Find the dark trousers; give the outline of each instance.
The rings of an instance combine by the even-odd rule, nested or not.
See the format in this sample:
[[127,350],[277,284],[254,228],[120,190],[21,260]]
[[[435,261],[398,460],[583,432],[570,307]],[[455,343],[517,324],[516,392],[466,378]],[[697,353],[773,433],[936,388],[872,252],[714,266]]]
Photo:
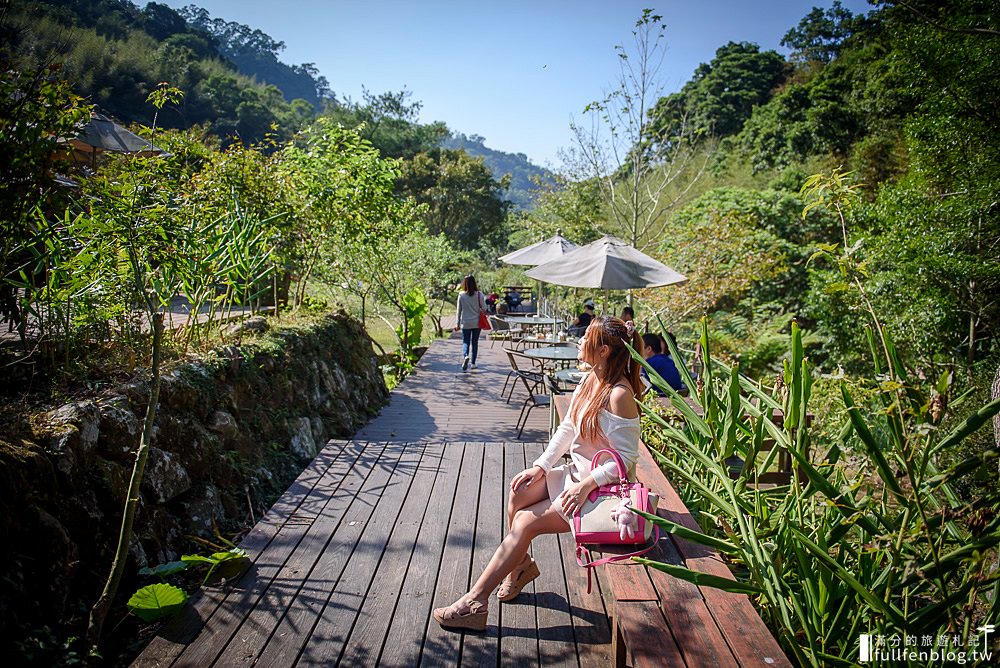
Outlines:
[[[470,358],[471,363],[475,364],[478,356],[478,344],[480,332],[480,328],[470,329],[463,329],[462,330],[463,346],[462,344],[463,357]],[[470,346],[471,348],[471,358],[470,355]]]

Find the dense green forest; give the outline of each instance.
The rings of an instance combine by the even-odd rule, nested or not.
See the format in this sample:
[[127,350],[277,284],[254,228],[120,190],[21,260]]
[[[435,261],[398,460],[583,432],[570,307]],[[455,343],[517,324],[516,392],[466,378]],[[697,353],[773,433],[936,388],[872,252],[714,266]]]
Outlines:
[[[1000,95],[994,81],[1000,54],[1000,13],[992,0],[887,0],[856,16],[837,3],[808,12],[783,38],[788,56],[745,42],[723,43],[677,92],[630,81],[589,107],[626,146],[619,163],[602,160],[599,141],[580,130],[559,174],[552,175],[437,123],[419,123],[420,105],[407,90],[338,101],[329,82],[310,64],[289,67],[278,60],[282,47],[260,30],[214,18],[193,5],[179,13],[157,3],[55,1],[10,3],[1,10],[0,173],[4,312],[24,345],[1,351],[10,397],[26,386],[62,396],[132,372],[162,346],[166,360],[176,360],[215,341],[210,326],[152,338],[134,313],[137,304],[149,323],[178,294],[195,304],[238,303],[256,309],[275,304],[289,311],[344,306],[366,323],[388,322],[395,350],[382,350],[390,383],[411,369],[428,311],[439,317],[460,276],[473,271],[485,288],[525,283],[522,268],[497,266],[497,256],[560,231],[579,244],[609,233],[626,239],[689,277],[684,286],[634,291],[637,319],[644,327],[672,329],[688,355],[698,342],[706,374],[695,387],[710,416],[686,431],[652,420],[643,438],[660,448],[672,475],[684,480],[685,501],[732,554],[771,627],[800,665],[836,665],[856,658],[855,633],[909,628],[965,634],[1000,610],[995,570],[1000,521],[991,387],[1000,363]],[[804,456],[804,483],[765,494],[732,485],[725,469],[709,482],[695,466],[745,442],[760,446],[765,432],[737,426],[771,406],[793,416],[771,434]],[[170,153],[154,160],[108,155],[95,173],[67,159],[63,143],[90,118],[91,104],[111,113]],[[620,46],[622,61],[662,52],[671,34],[649,10],[636,22],[637,53]],[[590,294],[552,288],[555,307],[569,314]],[[647,108],[634,109],[631,84],[650,94]],[[740,523],[759,518],[758,532]]]

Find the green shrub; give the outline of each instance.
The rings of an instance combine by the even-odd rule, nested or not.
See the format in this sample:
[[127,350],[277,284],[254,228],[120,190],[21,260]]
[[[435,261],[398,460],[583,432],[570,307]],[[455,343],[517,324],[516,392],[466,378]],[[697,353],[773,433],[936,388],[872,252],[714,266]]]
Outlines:
[[[991,447],[946,468],[940,464],[1000,411],[1000,400],[993,400],[947,430],[940,429],[948,407],[952,379],[947,373],[930,386],[909,374],[890,338],[869,333],[875,371],[863,385],[872,403],[858,405],[846,382],[839,388],[848,417],[825,453],[812,452],[816,428],[808,422],[813,381],[812,368],[803,355],[802,336],[796,323],[792,325],[790,358],[778,383],[769,391],[742,377],[738,365],[730,367],[710,358],[708,326],[702,323],[703,377],[696,381],[680,369],[704,415],[700,416],[666,385],[658,382],[685,419],[681,427],[650,411],[648,430],[663,450],[653,452],[707,532],[684,536],[725,553],[737,572],[737,582],[707,582],[703,575],[678,566],[638,560],[695,583],[749,593],[788,652],[802,665],[851,665],[859,660],[858,635],[947,637],[949,646],[936,649],[963,651],[981,637],[977,626],[998,616],[1000,577],[995,568],[1000,534],[1000,491],[994,488],[970,501],[961,501],[954,487],[983,469],[996,475],[998,451]],[[763,489],[755,481],[780,448],[786,448],[796,462],[791,484]],[[857,443],[860,456],[847,465],[844,455],[851,443]],[[769,438],[776,443],[761,465],[754,465]],[[679,533],[684,529],[666,520],[651,518],[667,531]],[[745,462],[732,479],[732,455]],[[779,409],[785,419],[773,419]]]

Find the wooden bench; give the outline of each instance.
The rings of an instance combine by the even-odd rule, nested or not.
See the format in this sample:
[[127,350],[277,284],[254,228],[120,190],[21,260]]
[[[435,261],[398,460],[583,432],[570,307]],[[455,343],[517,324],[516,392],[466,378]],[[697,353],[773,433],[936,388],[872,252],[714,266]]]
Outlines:
[[[607,565],[601,578],[602,590],[612,618],[613,654],[616,666],[632,665],[637,668],[669,665],[706,666],[785,666],[791,668],[791,664],[746,595],[732,593],[709,587],[701,587],[631,561]],[[728,567],[716,551],[671,535],[665,535],[646,556],[653,560],[685,566],[695,571],[734,580]],[[695,531],[700,528],[645,446],[640,442],[636,477],[660,496],[658,515]],[[552,402],[559,417],[568,410],[570,395],[554,395]]]

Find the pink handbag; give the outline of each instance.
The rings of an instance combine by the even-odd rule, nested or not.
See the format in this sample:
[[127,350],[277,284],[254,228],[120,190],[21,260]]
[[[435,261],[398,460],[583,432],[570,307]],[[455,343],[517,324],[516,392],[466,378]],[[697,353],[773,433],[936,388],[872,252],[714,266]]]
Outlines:
[[[659,496],[638,482],[628,482],[626,468],[620,455],[615,450],[605,449],[596,453],[592,459],[591,468],[596,468],[603,454],[609,456],[616,461],[620,482],[609,485],[603,485],[591,491],[583,505],[573,516],[571,525],[577,545],[576,553],[578,564],[589,569],[599,565],[620,561],[646,553],[655,546],[659,536],[658,527],[630,510],[635,509],[655,515]],[[647,545],[644,549],[626,554],[617,554],[597,560],[592,559],[587,545]],[[591,588],[591,571],[588,569],[588,594]]]

